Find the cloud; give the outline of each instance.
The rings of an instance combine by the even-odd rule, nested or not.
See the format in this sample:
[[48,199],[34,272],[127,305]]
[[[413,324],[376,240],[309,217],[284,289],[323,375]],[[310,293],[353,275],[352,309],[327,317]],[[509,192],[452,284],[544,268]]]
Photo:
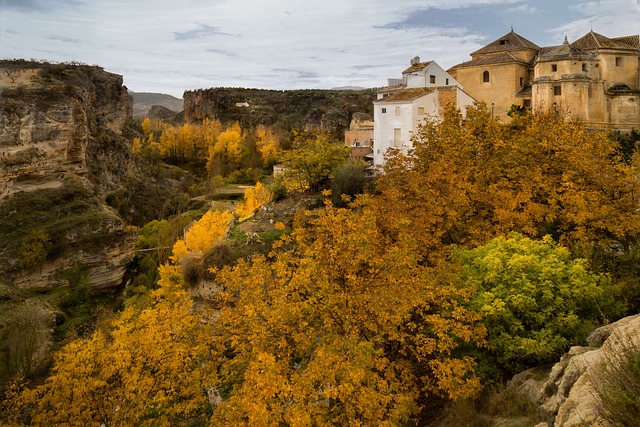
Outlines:
[[386,65],[380,65],[382,64],[374,65],[364,64],[362,65],[356,65],[351,67],[352,69],[359,70],[364,70],[378,68]]
[[179,41],[198,39],[221,35],[228,36],[233,36],[232,34],[221,31],[219,27],[215,27],[204,24],[199,24],[198,28],[193,30],[182,32],[174,32],[175,37],[174,40]]
[[310,79],[318,79],[320,76],[320,74],[316,72],[302,70],[298,70],[285,68],[275,68],[272,70],[276,73],[290,74],[294,75],[294,78],[307,80]]
[[207,52],[214,53],[225,56],[231,58],[235,58],[239,57],[238,53],[231,51],[222,49],[214,48],[208,48],[204,50]]
[[14,10],[24,12],[40,12],[53,10],[59,7],[72,6],[78,6],[83,4],[83,2],[78,0],[0,0],[0,10]]
[[532,14],[538,11],[538,8],[535,7],[528,4],[521,4],[523,5],[512,7],[507,9],[507,12],[523,12]]
[[80,40],[74,38],[63,36],[53,35],[48,37],[50,41],[51,40],[55,40],[67,43],[79,44]]
[[570,6],[572,13],[572,18],[569,22],[550,29],[548,32],[558,39],[560,39],[567,35],[570,41],[578,38],[584,35],[591,30],[609,37],[614,37],[638,34],[638,22],[640,22],[640,3],[636,0],[600,0],[596,1],[578,2]]

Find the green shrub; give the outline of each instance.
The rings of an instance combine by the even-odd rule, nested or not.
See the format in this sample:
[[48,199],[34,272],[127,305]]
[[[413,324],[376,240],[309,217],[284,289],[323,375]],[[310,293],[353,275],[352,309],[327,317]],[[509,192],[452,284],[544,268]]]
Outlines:
[[503,375],[509,375],[532,366],[549,363],[555,360],[571,345],[581,343],[602,315],[598,310],[610,288],[610,281],[608,277],[590,272],[584,259],[572,259],[569,250],[556,244],[547,236],[540,240],[533,240],[515,233],[508,237],[499,237],[480,247],[473,249],[459,249],[454,251],[454,258],[461,267],[461,283],[476,290],[471,304],[473,309],[481,313],[488,331],[489,350],[478,355],[482,367],[496,366]]
[[344,197],[351,199],[358,194],[362,194],[365,190],[368,181],[364,162],[348,161],[335,169],[332,175],[332,201],[335,206],[344,207],[348,204]]
[[41,230],[37,229],[28,234],[21,242],[18,253],[19,255],[19,264],[22,269],[29,271],[41,266],[46,260],[50,246],[51,240],[48,234]]

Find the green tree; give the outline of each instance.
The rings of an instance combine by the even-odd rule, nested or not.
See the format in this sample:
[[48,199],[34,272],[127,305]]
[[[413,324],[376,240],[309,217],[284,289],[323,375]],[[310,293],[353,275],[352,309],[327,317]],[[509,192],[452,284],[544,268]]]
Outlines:
[[348,161],[335,169],[332,174],[332,181],[331,185],[332,195],[332,200],[334,205],[340,207],[345,207],[347,203],[344,198],[345,197],[351,200],[357,195],[364,193],[368,180],[367,175],[364,162]]
[[607,305],[605,296],[610,288],[610,281],[606,276],[590,272],[585,259],[573,259],[568,249],[554,243],[548,235],[541,240],[533,240],[518,234],[513,234],[509,237],[499,237],[475,249],[457,249],[453,251],[454,261],[461,266],[461,282],[476,290],[470,307],[482,313],[487,327],[491,358],[488,363],[495,364],[504,372],[512,374],[529,367],[549,363],[557,359],[570,345],[580,343],[594,326],[603,320],[601,308]]
[[283,161],[286,167],[285,178],[291,183],[291,187],[300,190],[309,189],[314,192],[327,188],[332,171],[346,160],[348,156],[348,149],[339,142],[332,140],[328,134],[320,133],[313,136],[304,136],[300,135],[294,140],[294,148],[284,154]]

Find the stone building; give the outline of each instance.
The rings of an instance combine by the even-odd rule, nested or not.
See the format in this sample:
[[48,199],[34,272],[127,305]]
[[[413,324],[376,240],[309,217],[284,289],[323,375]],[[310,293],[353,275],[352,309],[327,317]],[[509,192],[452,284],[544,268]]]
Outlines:
[[485,102],[495,115],[505,117],[512,105],[528,107],[536,111],[554,110],[569,119],[581,121],[589,127],[628,130],[640,128],[640,43],[638,35],[609,38],[591,31],[571,44],[565,37],[564,43],[557,46],[541,47],[512,31],[471,54],[471,60],[456,65],[447,71],[476,99]]

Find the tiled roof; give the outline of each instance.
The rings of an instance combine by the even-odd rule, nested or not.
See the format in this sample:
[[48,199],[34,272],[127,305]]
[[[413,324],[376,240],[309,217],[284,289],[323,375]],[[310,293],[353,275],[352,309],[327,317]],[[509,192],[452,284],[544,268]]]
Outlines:
[[463,67],[487,65],[505,63],[509,63],[516,62],[525,64],[529,64],[508,52],[501,52],[499,53],[487,54],[471,60],[456,65],[450,68],[453,69]]
[[634,47],[631,43],[634,43],[633,38],[636,37],[635,43],[637,44],[637,36],[630,36],[613,39],[608,38],[600,34],[591,31],[584,36],[573,42],[570,46],[583,50],[591,50],[607,48],[616,49],[628,49]]
[[381,99],[373,102],[376,103],[389,102],[393,102],[410,101],[421,97],[435,91],[436,87],[428,87],[426,88],[413,88],[400,90],[393,93]]
[[536,61],[553,61],[567,59],[594,59],[595,54],[590,52],[585,52],[568,43],[565,37],[565,41],[564,45],[541,48],[537,56]]
[[610,40],[624,44],[636,49],[640,49],[640,36],[638,35],[630,35],[632,36],[628,36],[613,38]]
[[502,52],[516,51],[526,49],[539,50],[540,48],[532,42],[519,35],[512,30],[512,31],[478,50],[471,53],[472,56],[477,55],[481,55]]
[[403,71],[402,74],[405,74],[423,70],[425,68],[433,62],[434,61],[429,61],[427,62],[422,62],[412,65],[408,68]]

